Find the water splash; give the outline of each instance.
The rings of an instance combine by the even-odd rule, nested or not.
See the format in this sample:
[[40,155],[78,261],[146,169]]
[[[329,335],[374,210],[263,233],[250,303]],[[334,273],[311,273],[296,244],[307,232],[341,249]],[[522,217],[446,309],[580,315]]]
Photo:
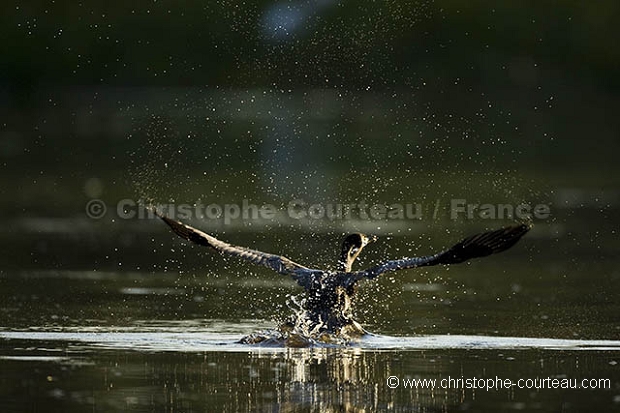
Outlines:
[[327,320],[317,319],[307,307],[308,303],[308,298],[291,295],[287,301],[287,306],[294,313],[278,323],[278,327],[256,332],[242,338],[238,343],[274,347],[302,347],[345,346],[360,339],[367,332],[353,319],[351,324],[344,325],[335,331],[329,326]]

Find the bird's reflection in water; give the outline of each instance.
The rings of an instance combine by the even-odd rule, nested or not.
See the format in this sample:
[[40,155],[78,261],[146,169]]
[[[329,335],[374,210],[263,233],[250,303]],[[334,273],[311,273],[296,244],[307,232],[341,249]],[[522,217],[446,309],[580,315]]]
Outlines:
[[[402,360],[399,354],[370,352],[357,348],[338,349],[322,348],[307,348],[303,349],[286,349],[281,353],[272,354],[254,353],[251,362],[253,366],[260,366],[259,371],[274,361],[273,370],[273,381],[276,390],[271,401],[269,396],[263,399],[264,405],[255,407],[271,412],[269,405],[282,411],[294,411],[309,408],[313,411],[326,411],[366,412],[386,410],[401,411],[421,410],[426,411],[445,411],[449,405],[460,403],[461,397],[457,394],[450,394],[443,390],[419,389],[391,389],[386,382],[389,376],[400,373]],[[426,360],[422,353],[415,371],[410,371],[411,377],[429,377],[441,374],[442,364],[431,358]]]
[[[508,342],[519,342],[518,338],[499,340],[491,338],[460,337],[458,349],[450,346],[456,343],[448,336],[428,349],[407,347],[378,348],[356,347],[270,348],[213,342],[202,351],[194,349],[206,340],[198,334],[185,335],[177,333],[163,342],[172,340],[182,347],[157,346],[139,350],[134,346],[149,335],[124,334],[119,346],[109,346],[115,342],[88,341],[81,342],[74,333],[68,341],[57,342],[57,351],[49,353],[50,344],[38,346],[21,333],[10,340],[17,355],[3,358],[3,374],[18,385],[9,388],[22,398],[42,407],[51,401],[63,400],[63,411],[110,411],[115,410],[184,412],[193,411],[268,411],[364,412],[379,411],[450,411],[454,408],[479,411],[534,410],[554,411],[559,403],[569,403],[585,412],[592,402],[598,412],[609,398],[609,389],[592,390],[594,397],[584,402],[583,393],[511,388],[493,389],[428,386],[433,379],[437,385],[446,378],[511,379],[541,377],[610,377],[613,385],[617,371],[609,360],[616,356],[604,351],[561,347],[559,340],[537,347],[531,342],[516,347]],[[35,386],[21,389],[18,384],[28,380]],[[405,381],[418,380],[418,387],[405,386]],[[102,336],[112,339],[121,333],[111,333]],[[42,371],[47,379],[40,380]],[[494,341],[495,346],[483,345]]]

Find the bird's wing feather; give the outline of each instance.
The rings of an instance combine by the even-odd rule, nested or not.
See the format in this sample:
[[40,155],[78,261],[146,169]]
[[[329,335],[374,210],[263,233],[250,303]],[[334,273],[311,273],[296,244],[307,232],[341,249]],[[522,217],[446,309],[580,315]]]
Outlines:
[[475,258],[482,257],[501,252],[513,246],[523,236],[530,230],[531,225],[527,224],[522,224],[507,227],[497,230],[482,233],[468,237],[447,250],[431,256],[410,258],[388,261],[379,265],[358,273],[357,279],[366,278],[374,278],[383,273],[393,271],[405,269],[443,264],[453,264],[460,263]]
[[281,274],[292,276],[299,284],[304,285],[308,282],[307,278],[313,274],[322,271],[310,269],[294,262],[288,258],[226,243],[199,230],[175,220],[169,218],[155,210],[155,214],[159,217],[180,237],[197,244],[210,247],[222,254],[240,257],[253,263],[265,266]]

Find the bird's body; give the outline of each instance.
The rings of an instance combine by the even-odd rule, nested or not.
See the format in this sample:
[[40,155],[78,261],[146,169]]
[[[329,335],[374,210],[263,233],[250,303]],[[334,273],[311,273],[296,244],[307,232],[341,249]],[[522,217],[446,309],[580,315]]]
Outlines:
[[[512,247],[530,229],[530,225],[522,224],[482,233],[467,238],[445,251],[429,256],[391,260],[362,271],[352,272],[352,265],[362,249],[377,238],[357,233],[347,236],[343,242],[336,271],[327,271],[309,268],[298,264],[285,257],[229,244],[192,227],[171,219],[155,211],[157,215],[179,236],[200,245],[211,247],[220,253],[239,257],[254,263],[265,266],[281,274],[290,276],[306,290],[306,296],[301,300],[299,314],[294,318],[287,320],[281,328],[282,334],[297,337],[308,337],[330,340],[334,337],[346,340],[361,336],[366,333],[359,323],[354,320],[352,304],[357,284],[361,279],[373,279],[384,273],[405,269],[442,264],[454,264],[500,252]],[[251,343],[263,341],[265,337],[259,334],[246,337],[242,342]]]
[[313,276],[310,283],[306,288],[307,293],[302,303],[302,316],[294,317],[286,321],[285,326],[291,327],[295,330],[299,330],[311,336],[319,336],[324,333],[346,338],[352,338],[365,334],[365,330],[355,321],[353,311],[353,302],[356,285],[351,282],[350,273],[338,272],[323,272]]

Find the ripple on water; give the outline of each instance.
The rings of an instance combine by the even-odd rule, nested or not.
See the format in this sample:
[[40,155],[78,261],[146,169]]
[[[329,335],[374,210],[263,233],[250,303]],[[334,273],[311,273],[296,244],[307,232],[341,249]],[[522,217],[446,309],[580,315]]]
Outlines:
[[[262,328],[267,329],[272,326],[268,323],[254,320],[244,320],[232,323],[221,320],[190,320],[177,322],[142,322],[135,326],[121,327],[52,327],[31,328],[27,330],[8,330],[0,331],[0,338],[10,341],[20,342],[19,347],[23,349],[23,341],[29,342],[33,347],[91,349],[119,349],[156,352],[189,352],[264,351],[268,349],[276,351],[285,347],[272,343],[268,346],[240,344],[239,340],[248,334]],[[528,349],[598,351],[620,351],[620,341],[612,340],[586,340],[539,338],[453,335],[428,335],[397,337],[370,334],[358,340],[346,344],[322,343],[310,342],[310,346],[355,348],[370,351],[393,350],[466,349],[490,350],[509,349]]]

